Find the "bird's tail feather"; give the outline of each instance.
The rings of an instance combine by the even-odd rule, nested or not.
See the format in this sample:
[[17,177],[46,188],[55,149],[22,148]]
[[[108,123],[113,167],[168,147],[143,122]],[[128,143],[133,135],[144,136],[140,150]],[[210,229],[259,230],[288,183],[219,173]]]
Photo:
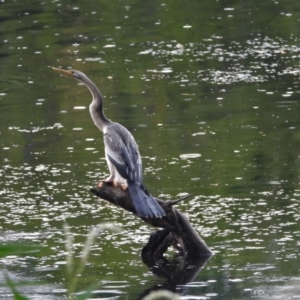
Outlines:
[[165,216],[165,212],[155,199],[148,193],[146,194],[144,190],[132,183],[128,182],[128,186],[129,192],[133,202],[137,215],[138,215],[142,217],[160,218],[164,216]]

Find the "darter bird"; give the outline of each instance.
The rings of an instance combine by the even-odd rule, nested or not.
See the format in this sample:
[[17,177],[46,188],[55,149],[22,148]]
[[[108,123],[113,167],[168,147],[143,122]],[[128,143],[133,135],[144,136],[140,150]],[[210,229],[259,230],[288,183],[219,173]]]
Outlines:
[[105,156],[110,173],[110,177],[101,181],[108,182],[118,183],[122,185],[127,185],[136,213],[139,217],[154,218],[160,218],[166,215],[163,209],[148,191],[143,183],[142,172],[142,162],[136,141],[130,132],[123,126],[106,118],[103,109],[103,97],[101,93],[94,83],[84,74],[82,72],[75,70],[65,70],[56,68],[52,68],[56,71],[60,72],[61,74],[68,75],[82,82],[90,91],[93,98],[89,108],[90,114],[95,125],[104,133]]

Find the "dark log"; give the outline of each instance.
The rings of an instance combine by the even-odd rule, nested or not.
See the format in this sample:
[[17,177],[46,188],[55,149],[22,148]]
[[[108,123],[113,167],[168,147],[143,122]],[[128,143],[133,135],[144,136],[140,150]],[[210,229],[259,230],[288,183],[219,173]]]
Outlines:
[[[173,246],[183,254],[190,256],[188,257],[210,256],[213,254],[202,238],[198,234],[191,225],[185,216],[173,206],[183,199],[172,201],[165,201],[155,198],[166,213],[166,216],[161,218],[140,218],[145,222],[155,227],[163,228],[163,230],[159,230],[151,234],[148,244],[143,248],[142,255],[143,259],[145,262],[152,259],[155,261],[163,257],[169,246]],[[90,191],[99,197],[132,213],[136,214],[131,198],[127,189],[124,190],[120,185],[116,186],[110,183],[102,182],[96,188],[92,188]]]

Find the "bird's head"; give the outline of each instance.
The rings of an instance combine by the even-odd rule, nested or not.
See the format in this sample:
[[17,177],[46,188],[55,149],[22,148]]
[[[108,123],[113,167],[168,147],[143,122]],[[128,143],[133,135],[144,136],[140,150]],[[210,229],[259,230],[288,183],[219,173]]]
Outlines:
[[81,81],[86,77],[82,72],[75,70],[66,70],[52,67],[52,69],[64,75],[67,75],[72,77]]

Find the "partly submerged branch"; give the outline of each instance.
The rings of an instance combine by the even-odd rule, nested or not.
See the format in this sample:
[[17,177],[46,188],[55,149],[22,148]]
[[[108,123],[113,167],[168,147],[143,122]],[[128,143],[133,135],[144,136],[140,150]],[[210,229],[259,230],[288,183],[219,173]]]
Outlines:
[[[152,259],[156,260],[163,257],[169,246],[173,246],[178,250],[184,254],[186,254],[190,257],[211,256],[212,252],[201,237],[198,234],[191,225],[185,216],[173,206],[187,197],[186,195],[185,197],[172,201],[164,201],[156,198],[157,201],[166,213],[166,216],[161,218],[141,218],[147,223],[155,227],[163,228],[163,230],[159,230],[153,233],[150,238],[142,253],[143,259]],[[90,190],[93,193],[99,197],[104,199],[115,205],[135,214],[135,210],[131,198],[127,189],[125,190],[120,186],[114,186],[113,184],[102,182],[99,186]]]

